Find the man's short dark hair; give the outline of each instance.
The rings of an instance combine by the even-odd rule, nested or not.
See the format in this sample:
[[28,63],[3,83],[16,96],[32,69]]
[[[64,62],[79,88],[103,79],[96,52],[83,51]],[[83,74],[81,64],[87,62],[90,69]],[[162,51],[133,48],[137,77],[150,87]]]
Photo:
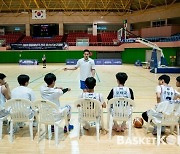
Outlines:
[[19,84],[25,86],[25,83],[28,82],[29,82],[30,77],[28,75],[22,74],[18,76],[17,79]]
[[120,84],[125,84],[125,83],[128,78],[127,74],[123,72],[118,72],[116,75],[116,79],[118,80]]
[[179,75],[176,79],[179,83],[180,81],[180,77]]
[[170,80],[170,77],[167,75],[162,75],[157,79],[160,80],[165,80],[163,81],[167,84],[169,84]]
[[6,79],[6,75],[2,73],[0,73],[0,78],[2,81],[5,77]]
[[88,52],[90,55],[90,51],[87,49],[86,48],[83,52],[83,53]]
[[45,81],[47,85],[51,85],[55,80],[56,82],[56,77],[53,73],[49,73],[45,75],[44,80]]
[[94,89],[94,88],[96,85],[96,79],[92,77],[88,77],[85,81],[85,83],[88,89]]

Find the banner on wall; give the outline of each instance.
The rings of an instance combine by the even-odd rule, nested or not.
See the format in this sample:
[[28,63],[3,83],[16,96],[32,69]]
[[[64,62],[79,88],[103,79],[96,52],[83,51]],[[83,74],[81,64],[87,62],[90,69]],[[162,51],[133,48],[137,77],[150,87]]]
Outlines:
[[19,65],[38,65],[39,63],[37,59],[20,59],[19,61]]
[[40,10],[32,10],[32,19],[46,19],[46,10],[44,9]]
[[12,50],[67,50],[68,48],[68,47],[67,43],[63,42],[61,43],[14,43],[10,44]]
[[[122,65],[122,59],[96,59],[94,60],[95,64],[96,65]],[[66,65],[76,65],[76,64],[78,60],[76,59],[67,59],[66,61]]]

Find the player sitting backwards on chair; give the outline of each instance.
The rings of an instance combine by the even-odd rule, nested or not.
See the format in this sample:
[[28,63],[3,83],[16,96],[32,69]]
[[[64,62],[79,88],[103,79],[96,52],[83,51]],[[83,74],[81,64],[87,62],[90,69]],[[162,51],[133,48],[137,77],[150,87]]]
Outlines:
[[[127,74],[123,72],[120,72],[116,74],[116,78],[117,80],[118,86],[113,88],[110,92],[107,98],[109,100],[116,97],[124,97],[129,98],[133,100],[134,100],[134,95],[132,89],[125,86],[125,83],[128,78]],[[123,132],[126,128],[126,123],[124,120],[123,122],[120,127],[119,125],[116,120],[115,122],[114,120],[113,130],[118,131],[118,132],[121,131]]]
[[[99,101],[100,101],[103,108],[106,108],[106,104],[103,97],[101,93],[96,93],[94,92],[94,88],[96,85],[96,79],[93,77],[89,77],[85,80],[85,84],[87,88],[87,92],[80,93],[82,94],[78,97],[81,98],[95,99]],[[90,126],[91,125],[87,122],[85,122],[85,124],[83,128],[87,130],[89,130]],[[104,117],[101,117],[101,123],[103,123],[103,119],[102,118]],[[77,106],[79,106],[78,104]]]
[[[157,112],[156,108],[162,107],[162,104],[158,104],[165,101],[168,101],[176,99],[174,98],[180,97],[180,93],[179,93],[170,86],[168,85],[170,81],[170,77],[167,75],[161,75],[158,79],[158,84],[159,84],[156,88],[156,96],[158,105],[155,106],[155,109],[151,109],[143,113],[142,114],[143,119],[147,122],[148,122],[149,115],[150,116],[152,116],[152,118],[161,118],[161,113]],[[154,129],[152,133],[154,135],[156,135],[157,131],[157,127],[154,127]],[[165,131],[165,127],[162,127],[162,133],[166,132]],[[153,125],[152,121],[151,124]],[[158,110],[159,112],[159,109]]]

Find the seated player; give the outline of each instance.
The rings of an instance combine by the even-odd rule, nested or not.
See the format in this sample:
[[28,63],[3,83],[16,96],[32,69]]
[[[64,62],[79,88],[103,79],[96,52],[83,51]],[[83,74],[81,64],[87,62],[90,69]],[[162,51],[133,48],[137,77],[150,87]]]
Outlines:
[[31,90],[33,89],[28,88],[29,80],[30,79],[28,75],[22,74],[20,75],[19,75],[17,79],[19,84],[19,86],[13,89],[11,95],[12,98],[19,98],[26,99],[32,101],[36,100],[35,99],[35,96],[33,91]]
[[[179,75],[176,79],[176,86],[179,87],[180,87],[180,77]],[[180,92],[180,89],[178,89],[178,92]]]
[[10,89],[8,83],[5,81],[6,75],[5,75],[2,73],[0,73],[0,109],[4,109],[4,105],[7,99],[8,101],[11,97]]
[[[87,92],[83,92],[80,96],[80,98],[84,98],[95,99],[101,102],[100,106],[101,104],[103,108],[106,108],[106,104],[103,97],[101,93],[95,93],[94,88],[96,86],[96,82],[95,78],[91,77],[88,77],[85,81],[86,86],[87,88]],[[87,130],[90,128],[90,124],[87,122],[85,122],[85,126],[83,128]],[[103,125],[103,114],[101,118],[101,122]]]
[[[4,108],[5,106],[6,101],[10,99],[11,99],[11,95],[9,85],[5,79],[6,79],[6,75],[2,73],[0,73],[0,112],[2,113],[0,113],[2,117],[7,115],[9,113],[7,112],[6,112]],[[4,123],[2,124],[7,125],[8,121],[7,120],[2,122]]]
[[[127,74],[123,72],[120,72],[116,74],[116,78],[117,80],[118,86],[113,88],[110,92],[107,98],[109,100],[116,97],[124,97],[129,98],[133,100],[134,100],[134,96],[133,91],[132,89],[125,86],[125,83],[128,78]],[[115,122],[114,120],[113,130],[117,131],[121,131],[123,132],[126,128],[126,122],[124,121],[121,125],[120,127],[119,125],[116,120]]]
[[[35,99],[35,96],[33,91],[31,91],[33,90],[27,87],[29,83],[29,79],[30,79],[28,75],[22,74],[17,77],[17,78],[19,85],[19,86],[13,89],[11,93],[11,97],[13,98],[26,99],[32,101],[36,100]],[[26,123],[21,122],[17,123],[18,125],[18,127],[22,128],[25,124]],[[37,125],[35,121],[33,122],[33,126],[36,126]]]
[[[60,96],[61,96],[68,91],[72,90],[70,88],[66,88],[64,89],[60,87],[55,87],[56,76],[52,73],[49,73],[45,75],[44,80],[45,81],[47,85],[46,86],[42,86],[40,89],[41,97],[46,100],[48,100],[54,103],[59,107],[60,111],[60,113],[63,113],[63,115],[67,115],[68,120],[70,121],[71,115],[71,107],[68,105],[64,106],[66,107],[61,107],[59,100]],[[74,126],[69,124],[69,131],[73,129],[74,127]],[[65,125],[64,130],[64,132],[67,132],[67,129]]]
[[[175,91],[172,87],[168,85],[170,81],[170,77],[167,75],[161,75],[158,79],[158,84],[159,84],[156,88],[156,93],[157,103],[161,103],[161,102],[173,100],[177,97],[179,97],[179,93],[176,92],[178,91]],[[156,106],[155,109],[152,109],[147,111],[143,113],[142,114],[143,119],[147,122],[148,122],[148,118],[151,114],[152,117],[158,117],[159,119],[159,113],[156,112]],[[157,131],[157,127],[154,127],[154,129],[152,133],[154,135],[156,135]],[[165,127],[162,127],[162,133],[166,132],[165,131]],[[154,124],[152,123],[151,123],[152,125]]]

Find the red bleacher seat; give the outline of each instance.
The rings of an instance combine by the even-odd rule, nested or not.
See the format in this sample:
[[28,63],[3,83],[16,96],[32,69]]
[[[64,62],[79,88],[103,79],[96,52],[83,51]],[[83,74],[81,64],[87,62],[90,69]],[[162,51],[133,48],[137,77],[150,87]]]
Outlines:
[[5,39],[6,40],[6,44],[15,43],[20,39],[21,36],[22,38],[23,34],[19,33],[15,34],[8,33],[4,35],[0,35],[0,39]]

